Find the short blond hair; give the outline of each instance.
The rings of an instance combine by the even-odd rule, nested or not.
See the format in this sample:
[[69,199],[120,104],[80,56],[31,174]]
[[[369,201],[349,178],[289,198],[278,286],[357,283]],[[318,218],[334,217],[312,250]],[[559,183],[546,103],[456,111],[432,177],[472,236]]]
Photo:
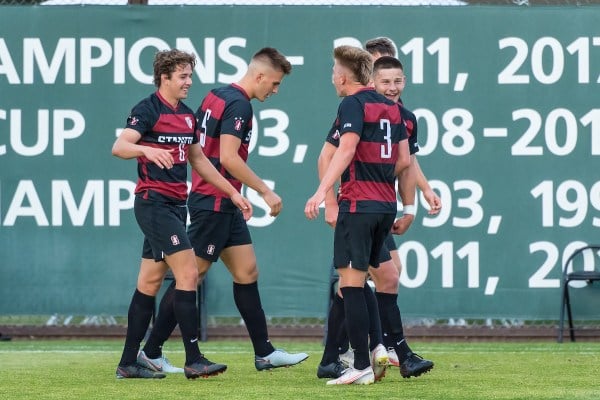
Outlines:
[[372,73],[372,66],[373,64],[371,56],[367,51],[361,48],[347,45],[342,45],[334,49],[334,59],[342,66],[348,69],[353,75],[355,80],[366,86],[370,81]]

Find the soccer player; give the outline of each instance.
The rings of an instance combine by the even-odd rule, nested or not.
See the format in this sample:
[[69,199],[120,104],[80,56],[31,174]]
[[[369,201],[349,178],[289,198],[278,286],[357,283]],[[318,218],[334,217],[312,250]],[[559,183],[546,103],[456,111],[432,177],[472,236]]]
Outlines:
[[[404,107],[400,101],[400,96],[405,85],[405,78],[401,62],[392,56],[382,56],[374,62],[374,85],[376,90],[392,101],[399,103],[403,119],[406,125],[409,138],[411,161],[409,166],[399,178],[399,185],[405,194],[403,198],[403,216],[394,222],[392,233],[397,234],[404,234],[414,219],[414,205],[416,185],[420,188],[430,206],[429,214],[437,214],[441,207],[441,201],[429,185],[418,163],[415,153],[419,151],[417,139],[417,123],[415,115]],[[400,367],[400,372],[403,377],[419,376],[433,368],[433,362],[424,359],[412,351],[404,336],[400,312],[397,301],[399,275],[402,268],[393,239],[390,234],[386,243],[386,248],[397,257],[392,256],[394,266],[385,267],[373,272],[371,277],[375,285],[380,314],[382,318],[382,326],[384,343],[388,349],[391,364]]]
[[[384,246],[389,252],[389,257],[385,253],[381,256],[379,269],[369,269],[371,279],[375,286],[384,343],[388,350],[390,364],[399,367],[401,375],[406,378],[419,376],[433,368],[433,362],[424,359],[412,351],[404,336],[400,310],[397,304],[398,280],[402,268],[393,237],[389,233]],[[430,206],[430,214],[437,214],[441,207],[440,199],[433,191],[419,166],[415,154],[418,150],[417,133],[417,122],[414,114],[402,106],[401,112],[409,137],[411,165],[401,173],[399,181],[399,188],[404,207],[402,217],[395,221],[392,233],[402,234],[407,230],[414,219],[415,183],[419,186]],[[390,39],[381,37],[366,42],[365,47],[372,55],[375,60],[373,83],[376,90],[394,102],[400,102],[400,96],[405,86],[405,78],[402,64],[396,58],[384,55],[388,53],[395,54],[395,47]],[[344,367],[352,363],[353,358],[352,350],[348,349],[347,340],[343,326],[343,317],[338,309],[343,300],[334,294],[331,314],[333,320],[328,322],[328,336],[322,360],[317,371],[317,377],[336,377]],[[334,199],[326,203],[326,221],[331,225],[337,214],[337,204]],[[331,158],[337,142],[331,141],[334,146],[325,145],[320,156],[320,162],[324,163]],[[333,349],[336,339],[341,358],[336,360]]]
[[332,186],[341,178],[339,200],[339,212],[335,226],[334,241],[334,264],[340,277],[340,290],[343,296],[344,317],[350,342],[354,350],[354,362],[338,378],[328,381],[327,384],[371,384],[377,379],[373,366],[386,366],[388,359],[387,352],[379,343],[369,352],[369,330],[371,323],[365,289],[370,290],[365,285],[368,267],[379,267],[379,254],[384,241],[392,226],[396,212],[395,176],[408,165],[408,156],[400,157],[401,139],[407,152],[406,135],[397,105],[367,86],[371,78],[372,62],[370,54],[362,49],[350,46],[340,46],[334,49],[334,61],[332,82],[339,97],[343,97],[331,132],[334,139],[339,138],[339,146],[321,176],[321,182],[315,193],[306,203],[305,212],[308,219],[315,219],[318,215],[321,202],[332,197]]
[[[248,227],[242,215],[225,193],[198,174],[192,173],[192,189],[188,203],[191,221],[188,233],[195,252],[198,272],[202,278],[219,256],[232,275],[234,301],[243,319],[253,345],[255,354],[255,369],[260,370],[295,365],[309,357],[306,353],[291,354],[273,347],[269,339],[267,325],[258,290],[258,270],[255,253]],[[207,156],[215,167],[221,172],[239,192],[243,184],[258,192],[270,208],[270,216],[277,216],[282,208],[282,199],[246,164],[251,134],[253,113],[251,99],[265,100],[270,96],[277,93],[284,76],[291,72],[291,63],[274,48],[267,47],[260,50],[253,56],[246,73],[239,82],[212,90],[204,99],[196,114],[199,126],[197,134]],[[174,320],[169,314],[170,307],[164,305],[171,297],[168,289],[164,296],[156,323],[139,359],[143,363],[151,365],[162,358],[161,347],[175,327]]]
[[[387,58],[374,68],[374,86],[378,92],[384,94],[387,98],[400,104],[402,117],[406,125],[409,138],[411,161],[408,169],[404,171],[399,183],[405,186],[406,194],[411,199],[403,199],[403,216],[395,221],[392,232],[399,235],[406,232],[414,219],[415,210],[414,205],[414,182],[419,187],[430,207],[429,214],[433,215],[439,213],[441,206],[441,200],[431,188],[420,167],[416,154],[419,149],[417,138],[417,121],[415,115],[404,106],[400,98],[407,82],[401,61]],[[379,308],[382,318],[382,324],[384,341],[387,347],[391,365],[400,367],[400,373],[404,377],[418,376],[434,367],[433,362],[423,359],[411,350],[404,336],[400,313],[397,303],[398,280],[402,267],[394,239],[390,234],[385,242],[398,273],[397,277],[389,268],[381,268],[371,276],[376,288]],[[378,37],[365,42],[365,48],[372,56],[375,62],[382,57],[396,57],[396,48],[392,40],[386,37]],[[385,315],[389,315],[389,320],[385,321]]]
[[205,358],[199,350],[197,336],[198,315],[196,302],[197,274],[194,254],[185,227],[187,216],[187,161],[191,164],[194,171],[219,189],[245,218],[251,218],[252,205],[217,171],[204,154],[195,134],[196,125],[193,111],[181,101],[186,98],[191,85],[195,59],[193,55],[175,49],[157,52],[154,61],[154,82],[158,90],[138,103],[132,110],[127,120],[126,127],[113,145],[112,154],[123,159],[138,158],[138,180],[135,192],[134,210],[137,222],[144,235],[141,264],[136,288],[129,307],[127,333],[121,359],[116,370],[116,378],[164,378],[165,374],[152,371],[136,361],[140,344],[148,328],[154,308],[155,297],[169,266],[177,280],[173,298],[173,313],[181,328],[186,357],[184,372],[189,379],[217,374],[226,370],[226,365],[213,363]]

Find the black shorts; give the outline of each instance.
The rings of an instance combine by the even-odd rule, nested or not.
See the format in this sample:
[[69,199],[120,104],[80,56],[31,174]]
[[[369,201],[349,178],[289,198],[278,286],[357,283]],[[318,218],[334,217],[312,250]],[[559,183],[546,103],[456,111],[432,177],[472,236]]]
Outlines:
[[384,245],[386,248],[388,252],[396,250],[398,250],[397,245],[395,241],[394,236],[391,232],[389,232],[385,239],[385,241]]
[[381,249],[379,257],[379,263],[390,261],[391,259],[390,251],[397,250],[397,248],[394,240],[393,235],[390,231],[385,239],[384,243]]
[[378,267],[380,262],[380,258],[382,254],[381,250],[384,245],[385,239],[389,233],[395,218],[395,214],[357,213],[339,213],[337,221],[334,236],[334,264],[336,268],[345,267],[351,263],[353,268],[362,271],[367,271],[369,266]]
[[190,213],[191,223],[188,229],[188,234],[196,255],[211,262],[216,262],[223,249],[231,246],[251,244],[252,242],[249,230],[241,212],[227,213],[196,209],[191,208]]
[[192,247],[186,231],[187,208],[184,204],[180,205],[144,199],[136,195],[134,203],[134,211],[137,222],[144,235],[144,240],[142,252],[142,258],[154,259],[156,261],[162,261],[165,255],[169,255],[182,250],[191,249]]

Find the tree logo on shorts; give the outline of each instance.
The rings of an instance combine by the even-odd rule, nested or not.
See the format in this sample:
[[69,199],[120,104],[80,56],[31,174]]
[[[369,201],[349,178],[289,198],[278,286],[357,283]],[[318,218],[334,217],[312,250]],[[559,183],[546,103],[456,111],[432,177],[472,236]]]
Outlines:
[[212,255],[214,254],[215,249],[215,245],[211,244],[212,245],[208,245],[207,250],[207,254]]

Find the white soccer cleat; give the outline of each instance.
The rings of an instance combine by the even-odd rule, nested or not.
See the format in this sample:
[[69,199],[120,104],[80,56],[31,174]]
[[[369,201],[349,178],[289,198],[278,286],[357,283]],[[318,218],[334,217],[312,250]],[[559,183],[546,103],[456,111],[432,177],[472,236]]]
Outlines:
[[399,359],[397,354],[394,348],[390,347],[387,351],[388,352],[389,364],[392,366],[396,367],[400,367]]
[[387,350],[382,344],[378,344],[374,350],[370,353],[371,359],[371,364],[374,374],[374,381],[380,381],[384,377],[388,364],[389,359]]
[[327,381],[327,385],[339,385],[356,384],[360,384],[365,385],[372,384],[375,382],[373,369],[369,366],[363,370],[358,370],[351,367],[347,368],[342,374],[339,378]]
[[153,371],[159,372],[170,373],[183,373],[184,369],[173,366],[166,357],[162,354],[160,358],[151,359],[147,357],[144,351],[139,351],[137,358],[137,363]]
[[352,349],[348,349],[346,352],[339,355],[339,359],[343,366],[346,368],[352,367],[354,363],[354,353]]
[[265,357],[261,357],[255,356],[255,366],[258,371],[269,370],[275,368],[284,367],[288,367],[300,363],[308,358],[308,354],[304,353],[288,353],[285,351],[280,349],[276,349],[275,351]]

